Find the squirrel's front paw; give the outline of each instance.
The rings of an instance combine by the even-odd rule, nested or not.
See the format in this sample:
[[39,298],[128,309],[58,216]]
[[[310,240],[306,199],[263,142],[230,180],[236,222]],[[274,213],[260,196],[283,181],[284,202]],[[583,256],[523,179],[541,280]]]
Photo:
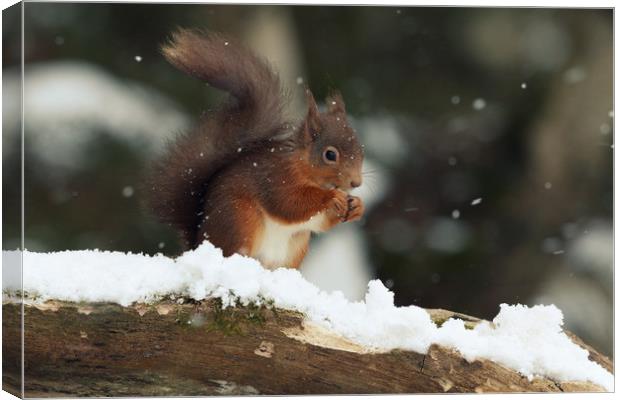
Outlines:
[[345,221],[354,221],[359,220],[362,216],[365,210],[364,205],[360,197],[354,196],[348,196],[347,200],[348,204],[348,212],[346,216]]
[[331,194],[332,196],[330,200],[329,209],[333,214],[344,222],[349,212],[349,206],[348,197],[346,193],[336,189],[334,189]]

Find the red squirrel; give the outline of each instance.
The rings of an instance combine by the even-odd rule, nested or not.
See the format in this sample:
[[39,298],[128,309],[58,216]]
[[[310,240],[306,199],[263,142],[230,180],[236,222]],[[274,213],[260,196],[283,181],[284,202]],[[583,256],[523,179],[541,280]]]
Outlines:
[[238,253],[258,259],[266,268],[288,267],[298,268],[307,252],[311,232],[324,232],[342,222],[359,220],[365,210],[360,198],[348,194],[350,190],[362,184],[363,148],[347,120],[343,98],[338,92],[332,92],[326,99],[326,112],[320,112],[310,90],[306,88],[307,114],[301,122],[293,124],[284,117],[284,107],[287,100],[278,76],[263,59],[235,40],[218,33],[181,29],[172,34],[170,41],[162,46],[162,53],[169,62],[182,71],[228,93],[228,97],[216,111],[204,114],[195,128],[171,143],[163,157],[155,161],[148,184],[151,208],[160,219],[180,231],[186,248],[194,248],[206,239],[223,250],[225,256]]

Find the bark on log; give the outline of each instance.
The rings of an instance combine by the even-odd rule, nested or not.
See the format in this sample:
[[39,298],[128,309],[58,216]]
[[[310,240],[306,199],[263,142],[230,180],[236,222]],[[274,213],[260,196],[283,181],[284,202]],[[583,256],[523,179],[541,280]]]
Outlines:
[[[179,303],[172,301],[128,307],[100,303],[83,304],[51,302],[35,306],[25,305],[24,395],[28,397],[69,396],[149,396],[261,394],[348,394],[381,393],[601,391],[601,387],[585,382],[555,382],[540,377],[530,381],[516,372],[484,359],[470,363],[453,350],[433,345],[425,355],[403,350],[376,354],[335,334],[303,322],[301,315],[293,312],[254,307],[221,308],[217,301]],[[3,389],[20,396],[21,351],[19,340],[20,304],[5,303],[3,307]],[[444,310],[429,310],[435,321],[441,323],[453,315],[474,326],[480,320]],[[573,336],[578,344],[589,350],[592,359],[611,371],[611,361]]]

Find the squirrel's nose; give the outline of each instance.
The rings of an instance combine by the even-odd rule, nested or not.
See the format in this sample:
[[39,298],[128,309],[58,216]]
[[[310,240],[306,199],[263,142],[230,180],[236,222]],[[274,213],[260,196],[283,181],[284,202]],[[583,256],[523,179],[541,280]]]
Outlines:
[[352,188],[356,188],[360,186],[361,184],[361,179],[353,179],[352,181],[351,179],[350,185]]

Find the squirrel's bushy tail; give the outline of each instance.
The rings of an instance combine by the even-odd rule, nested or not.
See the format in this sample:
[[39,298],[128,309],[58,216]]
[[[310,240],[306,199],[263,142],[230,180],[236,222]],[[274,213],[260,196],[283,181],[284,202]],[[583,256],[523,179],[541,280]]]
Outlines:
[[267,63],[246,47],[218,33],[181,29],[174,33],[171,40],[162,47],[162,52],[169,62],[186,73],[230,94],[230,98],[214,113],[206,116],[194,130],[178,138],[169,146],[165,155],[154,163],[147,185],[149,206],[162,221],[182,232],[186,247],[194,247],[201,241],[196,236],[202,213],[205,188],[213,174],[239,156],[240,152],[277,135],[284,124],[283,109],[283,94],[279,79]]
[[212,86],[231,94],[235,101],[227,105],[247,114],[255,131],[263,131],[271,125],[273,120],[278,120],[282,112],[282,91],[278,76],[273,71],[267,62],[255,54],[244,45],[224,36],[218,33],[181,29],[174,33],[170,42],[162,46],[162,52],[169,62],[184,72],[208,83]]

